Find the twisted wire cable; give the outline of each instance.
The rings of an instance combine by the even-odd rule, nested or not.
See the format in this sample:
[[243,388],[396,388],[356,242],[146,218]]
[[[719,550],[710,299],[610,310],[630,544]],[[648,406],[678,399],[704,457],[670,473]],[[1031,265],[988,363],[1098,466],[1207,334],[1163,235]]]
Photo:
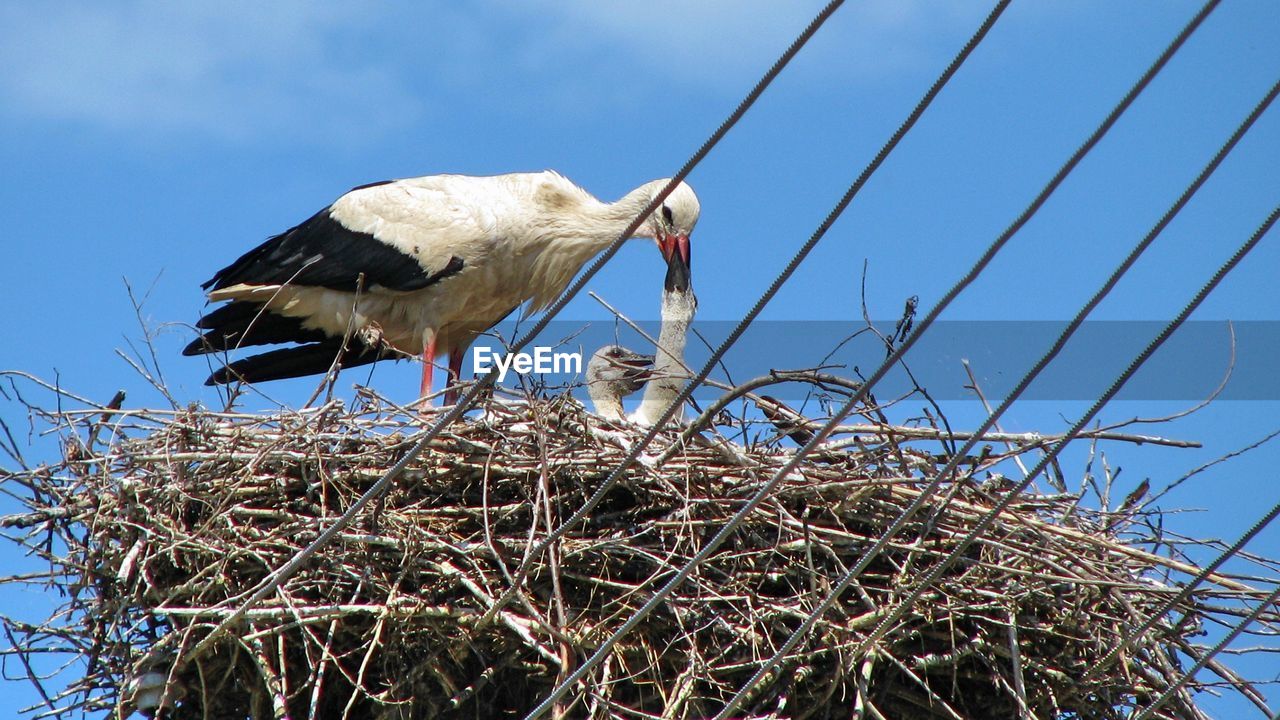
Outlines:
[[[932,324],[947,305],[981,273],[1015,233],[1033,216],[1084,157],[1101,139],[1216,6],[1220,0],[1209,0],[1161,54],[1095,130],[1072,155],[1014,222],[993,242],[970,270],[939,302],[846,403],[815,435],[811,441],[803,447],[759,489],[757,493],[661,588],[639,608],[580,666],[554,689],[551,694],[526,717],[531,720],[549,710],[575,683],[604,658],[613,645],[654,609],[733,533],[744,520],[809,453],[813,451],[868,393],[871,389],[901,358]],[[984,27],[992,23],[1008,3],[1004,1],[995,8]],[[986,32],[981,29],[974,37],[979,39]],[[542,551],[547,543],[537,548]]]
[[[1070,338],[1096,306],[1104,299],[1150,245],[1203,185],[1280,92],[1280,81],[1276,82],[1191,183],[1063,330],[1050,348],[1022,378],[1001,403],[920,493],[834,586],[801,624],[731,700],[717,717],[722,719],[749,696],[750,692],[773,672],[832,605],[842,592],[862,573],[933,494],[955,471],[962,460],[1036,378],[1057,356]],[[1033,478],[1084,428],[1087,418],[1063,436],[1052,451],[1009,497],[1006,503],[1028,486]],[[961,544],[967,544],[977,533],[976,527]],[[916,592],[921,593],[928,587],[922,586]],[[887,620],[880,625],[887,627]]]
[[[240,622],[251,608],[275,590],[344,529],[374,500],[385,492],[410,463],[414,461],[441,432],[468,411],[483,392],[497,380],[498,372],[496,368],[474,383],[455,405],[419,436],[415,443],[358,499],[314,540],[268,576],[255,588],[244,595],[240,605],[185,654],[190,658],[206,650],[227,630]],[[801,49],[842,4],[844,0],[832,0],[814,18],[775,62],[733,111],[671,179],[668,183],[568,290],[552,305],[538,322],[512,346],[511,353],[518,352],[532,341],[604,265],[678,184],[691,172],[739,121]]]
[[[1280,584],[1225,636],[1176,681],[1172,684],[1154,701],[1135,716],[1131,715],[1131,720],[1146,720],[1186,684],[1217,655],[1221,652],[1268,609],[1273,606],[1280,597]],[[1278,712],[1274,717],[1280,717]]]

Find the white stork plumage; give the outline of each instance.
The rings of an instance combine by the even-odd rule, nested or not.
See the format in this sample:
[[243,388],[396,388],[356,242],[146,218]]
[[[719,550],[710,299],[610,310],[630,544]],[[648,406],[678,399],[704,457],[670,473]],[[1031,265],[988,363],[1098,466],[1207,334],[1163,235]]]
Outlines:
[[[615,239],[669,181],[648,182],[614,203],[603,203],[556,172],[485,176],[439,175],[376,183],[355,188],[304,222],[270,239],[218,272],[203,286],[212,302],[230,301],[204,316],[196,325],[205,332],[183,351],[189,355],[228,351],[241,347],[283,343],[304,343],[237,360],[210,375],[207,384],[263,381],[324,373],[338,357],[342,368],[413,355],[423,358],[421,397],[430,393],[434,358],[448,353],[450,374],[456,380],[466,350],[475,337],[527,302],[531,312],[543,309],[555,300],[585,263]],[[681,182],[633,235],[655,239],[665,259],[677,253],[688,263],[689,237],[701,210],[693,190]]]
[[[677,399],[684,384],[691,376],[684,363],[684,353],[688,332],[697,308],[697,299],[691,287],[691,269],[689,252],[667,255],[668,265],[661,302],[661,325],[652,370],[647,381],[640,405],[629,419],[642,426],[650,427],[657,423],[663,412]],[[681,420],[683,408],[679,408],[672,418]]]
[[622,402],[623,398],[637,391],[647,380],[654,357],[636,353],[620,345],[612,344],[597,349],[588,363],[586,373],[587,391],[596,414],[607,421],[620,422],[626,418]]
[[[696,312],[697,302],[691,286],[690,254],[677,252],[667,255],[668,268],[664,281],[661,308],[661,325],[655,356],[640,355],[620,345],[607,345],[596,351],[588,365],[586,376],[588,393],[596,413],[604,419],[616,422],[626,419],[645,427],[652,426],[678,396],[683,384],[689,377],[683,359],[688,329]],[[629,418],[624,415],[622,399],[638,389],[645,384],[645,391],[639,408]]]

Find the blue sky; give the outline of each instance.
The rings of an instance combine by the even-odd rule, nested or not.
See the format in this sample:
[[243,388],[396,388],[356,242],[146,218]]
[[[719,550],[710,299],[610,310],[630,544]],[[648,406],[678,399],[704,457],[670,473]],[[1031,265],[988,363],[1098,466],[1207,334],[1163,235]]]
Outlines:
[[[102,402],[124,387],[133,407],[163,402],[115,353],[142,336],[123,282],[142,294],[166,381],[179,401],[217,402],[203,360],[178,355],[204,305],[198,284],[251,246],[301,220],[358,183],[441,172],[480,174],[555,168],[605,200],[677,169],[821,5],[814,2],[545,2],[522,3],[258,3],[0,3],[0,209],[6,218],[0,272],[0,368],[27,371]],[[1169,2],[1017,2],[764,315],[773,321],[860,319],[859,282],[866,262],[868,312],[892,320],[911,294],[929,308],[1023,207],[1196,10],[1197,3]],[[704,206],[693,244],[701,318],[731,321],[751,305],[986,14],[984,3],[886,1],[845,6],[690,179]],[[1062,320],[1075,312],[1280,75],[1280,7],[1269,0],[1226,0],[1091,156],[944,318],[955,320]],[[1280,109],[1272,109],[1097,313],[1104,320],[1159,320],[1171,317],[1280,199]],[[1280,497],[1273,478],[1280,446],[1268,445],[1199,476],[1163,501],[1165,507],[1195,509],[1169,519],[1186,534],[1232,538]],[[1197,465],[1280,429],[1276,401],[1221,402],[1161,432],[1206,443],[1202,451],[1114,447],[1108,453],[1131,485],[1148,476],[1157,489]],[[1196,319],[1276,321],[1280,237],[1273,232],[1196,314]],[[589,286],[635,318],[655,316],[661,260],[648,243],[631,243]],[[1006,429],[1057,431],[1085,405],[1066,399],[1021,403],[1002,421]],[[404,363],[377,369],[372,382],[391,398],[411,398],[417,367]],[[1127,402],[1107,410],[1103,420],[1166,414],[1188,403]],[[0,589],[0,610],[39,612],[50,600],[38,593]],[[264,388],[281,403],[301,402],[314,384],[303,381]],[[0,691],[0,714],[34,701],[27,687],[14,683]],[[585,296],[566,309],[565,319],[602,321],[605,312]],[[948,403],[953,425],[973,425],[980,419],[972,402]],[[1280,530],[1270,530],[1251,549],[1280,557]],[[1128,359],[1101,347],[1092,362],[1118,371]],[[0,416],[25,430],[21,409],[5,404]],[[1226,718],[1241,708],[1222,702],[1210,707]],[[1,546],[0,562],[20,562]]]

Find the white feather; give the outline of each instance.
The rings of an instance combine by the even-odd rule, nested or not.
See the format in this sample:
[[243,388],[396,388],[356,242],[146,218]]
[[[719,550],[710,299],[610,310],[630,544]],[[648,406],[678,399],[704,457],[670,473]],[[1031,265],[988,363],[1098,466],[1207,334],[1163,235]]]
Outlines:
[[[637,424],[648,427],[657,423],[663,413],[677,398],[690,375],[684,364],[684,353],[688,331],[698,305],[692,289],[684,291],[664,291],[662,300],[661,325],[653,368],[642,397],[641,403],[630,419]],[[683,407],[679,407],[671,419],[680,420],[683,416]]]
[[[326,288],[290,285],[234,285],[209,293],[211,301],[246,300],[265,303],[272,312],[302,319],[304,325],[340,337],[349,329],[385,340],[402,353],[420,354],[434,335],[438,353],[467,347],[473,338],[525,302],[534,311],[545,308],[561,294],[584,263],[615,239],[668,181],[656,180],[632,191],[615,203],[603,203],[555,172],[541,172],[482,177],[443,175],[407,179],[356,189],[340,197],[330,208],[331,217],[350,230],[364,233],[415,258],[425,274],[441,272],[455,256],[463,262],[461,271],[417,291],[396,291],[374,286],[359,294]],[[688,235],[697,220],[700,208],[692,190],[682,183],[665,201],[676,217],[670,229]],[[662,226],[661,213],[653,213],[632,236],[653,238]]]

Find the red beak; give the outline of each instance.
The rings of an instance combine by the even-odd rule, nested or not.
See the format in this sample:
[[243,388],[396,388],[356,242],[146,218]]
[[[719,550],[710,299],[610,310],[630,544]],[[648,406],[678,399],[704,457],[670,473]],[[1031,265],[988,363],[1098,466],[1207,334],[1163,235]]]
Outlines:
[[669,292],[687,292],[691,287],[690,252],[689,237],[685,234],[680,235],[661,235],[658,240],[659,246],[667,262],[667,270],[664,282],[664,289]]
[[661,252],[665,261],[671,263],[673,252],[678,252],[682,261],[687,268],[690,264],[690,243],[688,235],[682,234],[678,235],[660,235],[657,240]]

